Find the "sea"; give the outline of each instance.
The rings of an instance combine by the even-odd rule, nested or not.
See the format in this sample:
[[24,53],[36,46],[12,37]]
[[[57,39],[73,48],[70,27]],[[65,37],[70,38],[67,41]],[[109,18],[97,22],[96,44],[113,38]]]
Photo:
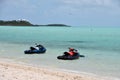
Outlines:
[[[20,27],[14,26],[0,26],[0,58],[8,59],[12,60],[16,62],[20,62],[39,66],[46,66],[48,67],[61,69],[68,70],[76,72],[84,72],[102,76],[105,76],[110,78],[113,80],[120,80],[120,28],[116,27],[90,27],[82,27],[84,26],[76,27],[77,26],[69,27],[43,27],[38,27],[18,26]],[[84,59],[83,57],[82,57],[76,60],[59,60],[58,61],[57,56],[61,55],[68,50],[69,46],[78,50],[80,54],[85,55]],[[46,53],[42,54],[24,54],[24,51],[29,49],[30,46],[35,46],[35,43],[40,44],[41,44],[47,49]]]

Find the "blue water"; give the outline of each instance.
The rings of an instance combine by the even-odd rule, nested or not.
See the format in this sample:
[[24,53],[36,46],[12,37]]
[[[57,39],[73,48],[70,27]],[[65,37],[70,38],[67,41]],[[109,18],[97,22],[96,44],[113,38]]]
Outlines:
[[[3,58],[11,59],[17,61],[23,62],[35,65],[40,65],[58,68],[61,68],[70,70],[87,72],[105,76],[119,77],[120,78],[120,34],[120,28],[110,28],[82,27],[23,27],[1,26],[0,29],[0,57]],[[58,61],[56,57],[63,54],[63,52],[68,50],[68,47],[73,47],[77,49],[82,54],[86,56],[85,58],[81,58],[77,60],[69,61],[59,60]],[[35,43],[39,43],[43,45],[47,48],[47,52],[45,54],[27,55],[24,54],[24,50],[29,49],[29,46],[34,46]]]

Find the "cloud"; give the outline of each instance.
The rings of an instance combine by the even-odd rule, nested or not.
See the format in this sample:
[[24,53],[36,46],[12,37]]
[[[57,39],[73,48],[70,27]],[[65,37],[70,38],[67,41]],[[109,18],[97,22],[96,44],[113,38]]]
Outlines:
[[114,15],[120,16],[120,9],[119,11],[120,5],[120,0],[0,0],[0,6],[4,6],[2,8],[3,15],[2,13],[2,18],[8,19],[12,19],[23,18],[28,19],[32,21],[35,21],[40,22],[44,20],[49,22],[50,21],[60,21],[65,22],[63,21],[69,22],[71,19],[71,22],[79,22],[80,20],[86,22],[86,20],[92,21],[91,18],[96,20],[92,20],[95,21],[97,20],[95,19],[100,19],[101,17],[101,21],[103,21],[102,18],[106,18],[106,19]]
[[119,4],[117,4],[118,0],[114,1],[116,0],[62,0],[62,2],[68,5],[73,5],[86,6],[94,6],[92,7],[101,6],[115,6]]
[[120,2],[119,0],[60,0],[59,3],[60,1],[61,5],[57,7],[55,8],[57,9],[53,9],[59,12],[62,11],[60,12],[75,14],[79,14],[77,15],[82,14],[90,14],[91,12],[91,14],[95,13],[110,14],[114,14],[112,13],[117,14],[115,13],[119,14],[120,12],[119,10],[120,6],[119,4]]

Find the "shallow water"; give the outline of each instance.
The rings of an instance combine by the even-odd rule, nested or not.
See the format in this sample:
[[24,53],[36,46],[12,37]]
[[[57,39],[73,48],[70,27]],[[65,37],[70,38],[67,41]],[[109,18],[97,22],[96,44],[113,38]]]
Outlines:
[[[100,75],[115,77],[119,77],[120,79],[120,45],[119,47],[120,43],[120,28],[106,28],[84,27],[77,28],[75,27],[28,27],[11,27],[7,26],[3,27],[1,25],[0,30],[0,57],[3,58],[13,59],[14,60],[37,65],[41,65],[48,66],[56,68],[62,68],[76,71],[80,72],[79,71],[94,73]],[[63,53],[63,52],[68,50],[68,47],[73,47],[77,49],[80,53],[85,55],[86,56],[85,58],[81,58],[77,60],[68,61],[66,60],[57,60],[56,56],[64,54]],[[26,55],[24,54],[24,50],[29,49],[30,46],[34,46],[35,43],[39,43],[44,45],[47,49],[47,52],[44,54]]]

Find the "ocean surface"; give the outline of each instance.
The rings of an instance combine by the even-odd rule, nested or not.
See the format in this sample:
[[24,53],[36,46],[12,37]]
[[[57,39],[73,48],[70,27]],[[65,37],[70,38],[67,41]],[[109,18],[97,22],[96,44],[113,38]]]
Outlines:
[[[25,27],[19,26],[21,27],[4,26],[0,26],[0,58],[10,59],[15,61],[22,62],[34,65],[41,66],[48,66],[53,68],[57,68],[70,70],[78,72],[84,72],[91,73],[103,76],[113,77],[118,78],[120,79],[120,28],[104,27],[100,28],[102,27]],[[63,52],[68,51],[68,47],[72,47],[78,50],[80,53],[81,54],[85,55],[85,57],[77,60],[58,60],[57,57],[58,56],[63,54]],[[24,54],[24,50],[30,49],[28,48],[31,46],[35,46],[35,43],[41,44],[45,46],[47,48],[47,52],[44,54],[34,54],[30,55]]]

